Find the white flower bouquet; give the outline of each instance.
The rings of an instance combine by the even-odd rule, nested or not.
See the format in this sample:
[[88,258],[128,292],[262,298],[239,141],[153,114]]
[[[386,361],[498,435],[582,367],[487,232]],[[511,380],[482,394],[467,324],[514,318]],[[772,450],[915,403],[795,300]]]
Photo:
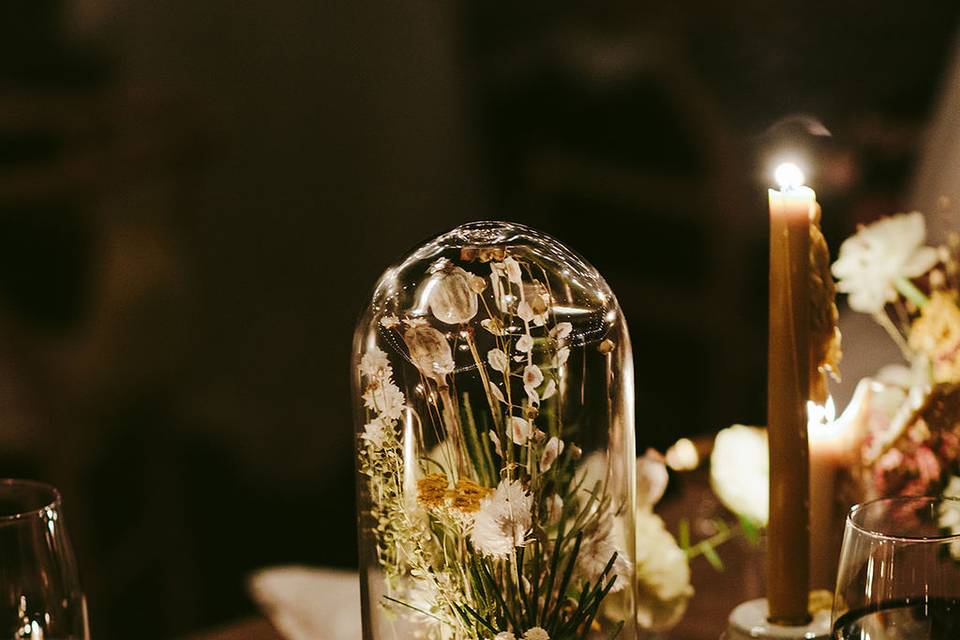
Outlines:
[[[872,315],[899,348],[907,364],[890,364],[879,371],[863,420],[853,470],[857,499],[897,495],[960,495],[960,305],[960,259],[960,235],[952,233],[942,247],[927,246],[924,216],[919,211],[884,218],[864,227],[843,243],[832,271],[838,279],[838,290],[847,293],[851,309]],[[940,525],[952,533],[960,533],[960,515],[948,510],[942,514]]]

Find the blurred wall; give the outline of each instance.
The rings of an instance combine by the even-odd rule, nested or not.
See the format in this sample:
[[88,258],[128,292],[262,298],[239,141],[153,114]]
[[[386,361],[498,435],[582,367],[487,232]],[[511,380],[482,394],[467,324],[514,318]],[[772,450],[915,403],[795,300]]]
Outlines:
[[[5,263],[14,272],[53,262],[52,282],[77,280],[78,310],[49,312],[58,326],[42,327],[31,314],[44,294],[4,305],[5,391],[22,386],[21,400],[8,402],[4,475],[35,475],[57,483],[65,493],[90,596],[96,637],[167,637],[240,614],[245,573],[264,564],[293,561],[349,566],[355,563],[352,436],[347,370],[351,329],[379,273],[406,248],[438,230],[476,216],[481,209],[463,117],[453,6],[415,2],[375,8],[368,3],[138,2],[49,7],[51,33],[68,17],[73,50],[96,52],[101,79],[70,85],[61,73],[40,89],[12,77],[4,93],[11,127],[24,127],[18,112],[47,112],[38,126],[3,139],[54,137],[58,150],[0,174],[8,243],[31,243],[35,250]],[[74,266],[48,239],[57,232],[76,257]],[[49,209],[50,224],[33,229],[39,206]],[[20,289],[35,290],[45,282],[28,276]],[[75,104],[76,119],[60,107]]]

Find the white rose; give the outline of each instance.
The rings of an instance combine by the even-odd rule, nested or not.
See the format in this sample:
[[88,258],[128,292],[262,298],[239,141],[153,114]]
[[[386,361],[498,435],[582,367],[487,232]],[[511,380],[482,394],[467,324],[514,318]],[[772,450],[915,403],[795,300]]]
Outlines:
[[636,524],[636,576],[638,589],[637,620],[640,626],[647,629],[660,630],[668,629],[677,623],[685,612],[688,600],[694,592],[690,582],[690,571],[686,553],[680,548],[660,517],[648,511],[638,509]]
[[862,228],[841,245],[838,258],[832,266],[832,273],[837,279],[837,290],[848,295],[848,304],[856,311],[873,314],[882,311],[885,304],[897,300],[896,280],[900,278],[909,279],[919,277],[935,266],[939,259],[936,249],[923,245],[926,233],[924,217],[919,211],[882,218]]
[[734,425],[717,433],[710,464],[710,474],[711,486],[723,504],[732,511],[762,526],[768,523],[769,495],[769,466],[767,433],[765,429],[740,425]]
[[661,499],[667,487],[669,480],[669,475],[662,456],[653,449],[648,449],[643,456],[639,456],[636,461],[637,471],[637,506],[641,509],[652,510],[653,506]]

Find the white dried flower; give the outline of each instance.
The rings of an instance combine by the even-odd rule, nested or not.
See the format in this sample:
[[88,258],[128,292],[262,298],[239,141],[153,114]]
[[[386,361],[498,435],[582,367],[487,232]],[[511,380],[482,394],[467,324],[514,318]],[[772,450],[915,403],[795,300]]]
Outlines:
[[488,433],[490,439],[494,445],[494,449],[496,453],[499,457],[503,458],[502,446],[499,438],[495,431],[491,430]]
[[478,298],[473,281],[474,276],[461,268],[457,267],[452,269],[442,271],[435,275],[435,280],[429,296],[429,306],[432,313],[438,320],[447,324],[462,324],[468,322],[476,315],[478,308]]
[[761,526],[766,526],[768,521],[769,497],[769,466],[767,433],[765,429],[740,425],[734,425],[717,433],[710,463],[710,474],[711,486],[722,503],[733,512],[745,517]]
[[502,403],[506,403],[506,400],[502,392],[496,384],[491,381],[489,384],[489,386],[491,393],[498,401]]
[[400,323],[399,319],[394,315],[386,315],[381,318],[380,323],[383,327],[387,329],[391,329],[397,327]]
[[386,379],[377,384],[368,386],[363,398],[366,408],[378,413],[383,417],[396,420],[400,418],[404,404],[404,396],[398,387],[390,380]]
[[525,322],[531,322],[535,315],[533,310],[529,303],[525,301],[521,301],[518,306],[517,311],[518,317]]
[[452,373],[455,367],[450,346],[445,336],[435,328],[428,326],[416,326],[408,328],[404,333],[403,337],[409,351],[410,359],[425,377],[434,379],[441,385],[445,385],[446,375]]
[[505,631],[499,633],[495,636],[494,636],[493,640],[516,640],[515,635],[511,632]]
[[531,423],[527,420],[521,417],[515,416],[511,416],[509,420],[512,440],[518,445],[525,445],[530,438],[533,432]]
[[524,368],[523,377],[523,383],[525,387],[536,388],[542,384],[544,378],[541,369],[536,365],[529,365]]
[[569,347],[562,347],[558,349],[555,358],[555,366],[559,368],[565,365],[569,357],[570,351]]
[[505,558],[517,547],[523,547],[526,542],[526,536],[532,524],[531,508],[533,499],[524,489],[519,481],[506,479],[501,481],[493,495],[481,500],[480,507],[474,519],[474,524],[470,535],[474,547],[483,554],[495,557]]
[[555,327],[550,330],[549,335],[558,340],[564,340],[571,334],[572,328],[572,324],[569,322],[560,322]]
[[848,302],[851,308],[857,311],[874,314],[883,310],[884,304],[897,300],[897,292],[893,282],[899,278],[916,278],[930,270],[938,261],[937,249],[923,245],[926,233],[924,217],[917,211],[883,218],[862,228],[841,245],[838,259],[832,266],[832,273],[837,279],[837,290],[848,295]]
[[548,471],[553,465],[563,452],[563,440],[553,435],[547,442],[546,446],[543,447],[543,455],[540,456],[540,471]]
[[498,309],[502,312],[508,312],[510,300],[509,291],[509,284],[504,284],[503,279],[507,277],[506,271],[503,263],[491,262],[491,272],[490,279],[494,300]]
[[532,338],[529,334],[525,334],[518,339],[514,347],[519,351],[523,353],[529,353],[533,347],[534,343]]
[[536,407],[539,407],[540,401],[540,397],[538,392],[535,387],[529,386],[524,387],[528,400],[529,404]]
[[523,640],[550,640],[549,635],[546,630],[540,627],[533,627],[525,632],[523,636]]
[[361,372],[365,375],[372,378],[377,378],[388,377],[392,375],[392,371],[387,354],[375,346],[364,354],[361,360],[360,367]]
[[491,367],[495,370],[502,372],[507,372],[509,365],[509,360],[505,352],[498,348],[494,348],[489,351],[487,355],[487,359]]
[[699,466],[700,461],[698,452],[693,442],[687,438],[681,438],[666,451],[665,458],[666,464],[672,469],[676,471],[687,471],[695,469]]
[[616,558],[610,571],[604,579],[605,583],[615,578],[611,592],[617,592],[631,585],[633,571],[630,559],[617,542],[614,530],[614,521],[612,513],[608,511],[599,517],[592,530],[585,536],[581,548],[576,571],[580,581],[586,580],[595,583],[599,578],[611,558],[616,554]]
[[391,427],[385,424],[380,420],[374,420],[364,426],[364,431],[361,438],[369,444],[378,449],[383,448],[384,442],[390,433]]
[[564,447],[564,442],[555,436],[553,436],[548,441],[544,448],[540,462],[540,467],[541,471],[546,471],[550,469],[552,465],[563,451]]
[[502,263],[506,274],[510,282],[518,285],[521,284],[522,276],[520,265],[513,257],[507,257]]
[[547,382],[547,384],[545,388],[541,395],[541,400],[546,400],[555,395],[557,387],[555,381],[552,379]]

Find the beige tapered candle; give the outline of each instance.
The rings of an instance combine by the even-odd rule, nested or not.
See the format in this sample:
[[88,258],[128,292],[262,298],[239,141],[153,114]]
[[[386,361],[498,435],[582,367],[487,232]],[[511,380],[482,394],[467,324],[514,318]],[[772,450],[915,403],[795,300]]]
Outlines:
[[810,497],[810,588],[833,590],[843,530],[843,517],[840,511],[837,496],[837,481],[840,470],[847,464],[852,444],[844,420],[834,420],[833,401],[830,397],[824,408],[808,402],[808,418]]
[[816,203],[814,191],[802,186],[802,174],[793,165],[780,167],[777,172],[783,190],[769,190],[770,238],[768,369],[768,420],[770,463],[770,500],[767,557],[767,596],[771,621],[782,625],[800,625],[808,622],[809,562],[809,491],[806,401],[809,397],[810,324],[809,273],[810,224]]

